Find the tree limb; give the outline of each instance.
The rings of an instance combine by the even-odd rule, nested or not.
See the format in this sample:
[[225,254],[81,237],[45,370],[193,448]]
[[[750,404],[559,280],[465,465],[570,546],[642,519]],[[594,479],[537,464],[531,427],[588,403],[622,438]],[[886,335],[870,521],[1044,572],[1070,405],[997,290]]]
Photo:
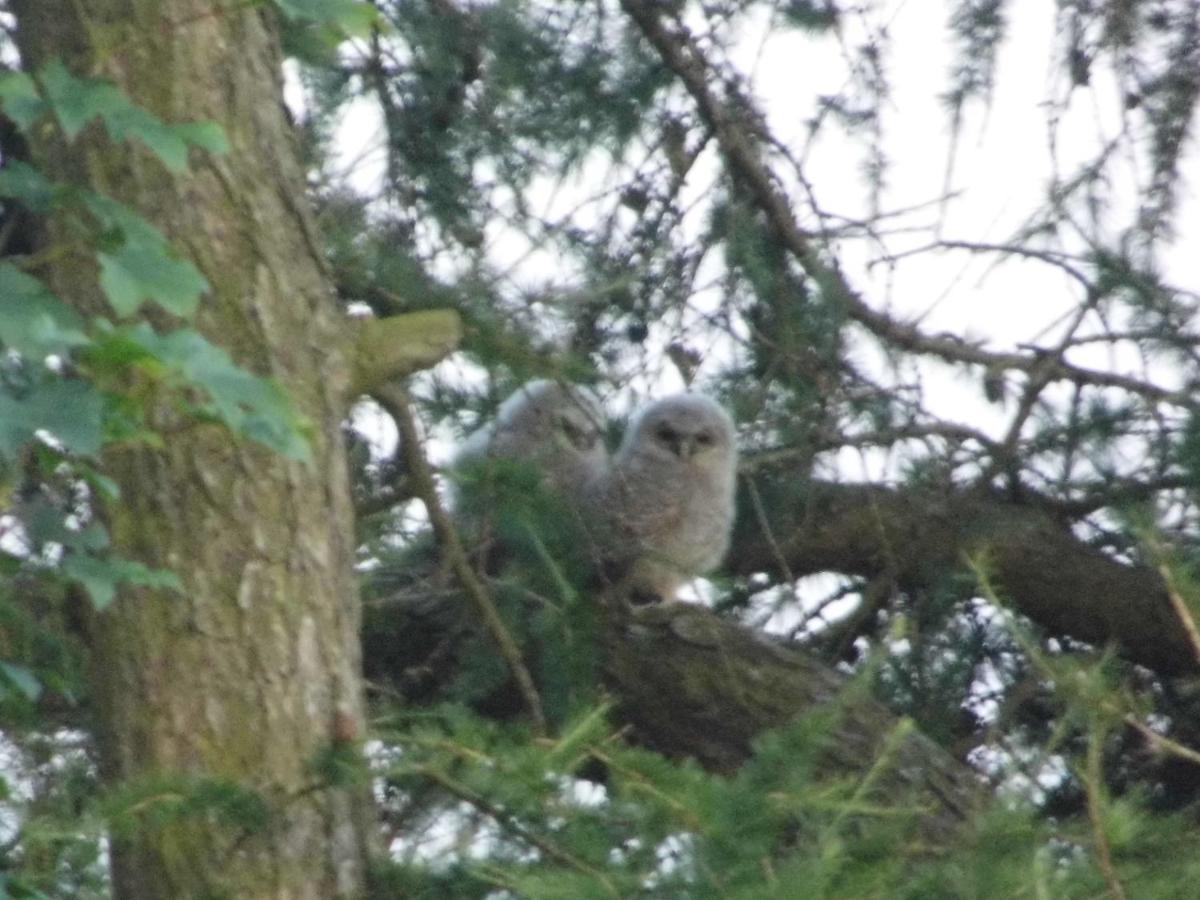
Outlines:
[[[938,844],[958,832],[984,798],[981,782],[969,768],[893,714],[808,652],[786,646],[742,625],[724,620],[699,605],[676,603],[637,608],[596,598],[604,614],[602,681],[614,700],[613,716],[631,740],[672,758],[690,758],[712,772],[732,775],[753,753],[757,739],[770,729],[785,726],[808,714],[833,712],[836,722],[828,736],[821,760],[824,775],[864,779],[884,802],[900,806],[916,804],[921,811],[920,831],[924,838]],[[431,612],[429,597],[402,593],[387,614],[377,618],[374,627],[391,633],[368,635],[368,645],[387,647],[391,655],[366,660],[375,678],[402,685],[413,670],[437,666],[439,683],[449,682],[461,653],[446,651],[446,641],[462,643],[468,634],[450,624],[450,617]],[[413,641],[413,635],[424,633],[424,641]]]
[[768,729],[785,725],[808,713],[835,708],[840,716],[823,752],[828,774],[862,776],[874,767],[890,742],[895,741],[894,755],[876,785],[885,799],[896,803],[919,802],[927,811],[920,823],[924,836],[936,841],[949,837],[970,817],[982,800],[981,783],[973,773],[931,740],[847,683],[846,679],[804,651],[785,647],[753,630],[728,622],[698,604],[674,603],[633,609],[626,618],[613,619],[606,644],[605,681],[617,700],[616,715],[631,727],[634,739],[668,756],[693,758],[712,771],[732,773],[752,754],[755,740]]
[[[786,560],[790,578],[829,571],[871,577],[890,570],[900,584],[928,587],[966,572],[966,559],[979,557],[992,574],[1002,599],[1053,635],[1066,635],[1094,645],[1115,644],[1126,657],[1165,675],[1193,673],[1200,667],[1184,628],[1172,608],[1165,583],[1152,567],[1119,562],[1093,549],[1071,532],[1069,523],[1041,507],[983,489],[892,487],[799,480],[781,470],[753,475],[763,509],[760,515],[743,503],[725,570],[734,575],[779,571],[779,554]],[[763,533],[761,517],[771,525],[770,539]]]
[[383,318],[364,318],[351,321],[353,348],[351,353],[352,377],[349,393],[350,399],[371,392],[379,385],[433,365],[457,348],[462,338],[462,321],[455,310],[424,310]]

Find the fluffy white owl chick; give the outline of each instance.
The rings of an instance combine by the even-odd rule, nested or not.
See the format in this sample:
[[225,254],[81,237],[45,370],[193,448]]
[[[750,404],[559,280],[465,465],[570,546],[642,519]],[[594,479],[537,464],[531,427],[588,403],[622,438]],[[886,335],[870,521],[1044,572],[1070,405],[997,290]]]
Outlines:
[[470,435],[459,450],[453,465],[457,468],[490,458],[521,461],[537,468],[545,486],[570,497],[604,471],[608,461],[608,452],[603,441],[604,415],[599,401],[591,390],[550,380],[534,380],[523,385],[502,403],[494,420]]
[[737,457],[733,422],[727,412],[712,398],[698,393],[683,393],[652,402],[636,415],[608,472],[588,490],[587,517],[591,520],[596,552],[607,568],[628,583],[633,599],[642,602],[656,598],[671,600],[686,582],[715,568],[727,553],[734,516]]

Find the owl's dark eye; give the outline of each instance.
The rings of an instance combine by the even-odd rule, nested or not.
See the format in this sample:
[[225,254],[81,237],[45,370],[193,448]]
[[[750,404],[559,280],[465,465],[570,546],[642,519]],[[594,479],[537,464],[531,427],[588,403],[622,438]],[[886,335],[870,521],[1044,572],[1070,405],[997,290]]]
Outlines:
[[561,416],[559,422],[559,424],[567,438],[576,448],[585,449],[592,443],[592,436],[587,430],[566,416]]
[[660,440],[670,443],[675,442],[679,437],[679,433],[669,425],[663,424],[656,429],[656,435]]
[[710,446],[714,441],[713,436],[707,432],[700,432],[695,436],[696,443],[700,446]]

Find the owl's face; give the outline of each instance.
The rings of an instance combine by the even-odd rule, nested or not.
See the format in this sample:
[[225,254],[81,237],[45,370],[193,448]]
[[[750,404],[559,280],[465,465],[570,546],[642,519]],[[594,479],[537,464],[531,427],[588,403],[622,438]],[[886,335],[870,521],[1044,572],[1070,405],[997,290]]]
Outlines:
[[507,427],[537,435],[546,442],[547,448],[585,455],[604,451],[602,440],[604,418],[598,400],[585,389],[549,381],[534,381],[523,387],[518,394],[522,402],[521,408],[511,421],[506,423]]
[[603,441],[604,417],[599,401],[587,388],[546,380],[535,380],[524,385],[505,401],[498,412],[496,422],[481,445],[481,454],[522,461],[538,468],[546,484],[557,490],[568,491],[597,477],[608,463],[608,451]]
[[715,469],[727,467],[734,451],[734,429],[731,419],[720,405],[705,395],[686,393],[662,399],[646,407],[635,422],[627,441],[627,448],[658,459],[700,468]]

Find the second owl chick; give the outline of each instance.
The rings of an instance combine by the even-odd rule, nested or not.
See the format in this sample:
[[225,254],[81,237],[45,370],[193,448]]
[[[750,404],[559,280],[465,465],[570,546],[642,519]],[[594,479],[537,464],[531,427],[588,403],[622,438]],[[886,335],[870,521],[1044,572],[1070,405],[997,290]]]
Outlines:
[[719,565],[728,548],[734,516],[737,457],[733,422],[727,412],[712,398],[696,393],[684,393],[660,399],[643,408],[631,424],[610,469],[586,491],[585,516],[589,522],[595,552],[606,569],[628,585],[634,601],[671,600],[685,583]]
[[490,459],[514,460],[535,467],[544,486],[569,497],[605,469],[609,454],[603,442],[604,415],[598,399],[586,388],[548,380],[535,380],[522,385],[502,403],[494,420],[468,437],[456,456],[453,467],[460,468]]

